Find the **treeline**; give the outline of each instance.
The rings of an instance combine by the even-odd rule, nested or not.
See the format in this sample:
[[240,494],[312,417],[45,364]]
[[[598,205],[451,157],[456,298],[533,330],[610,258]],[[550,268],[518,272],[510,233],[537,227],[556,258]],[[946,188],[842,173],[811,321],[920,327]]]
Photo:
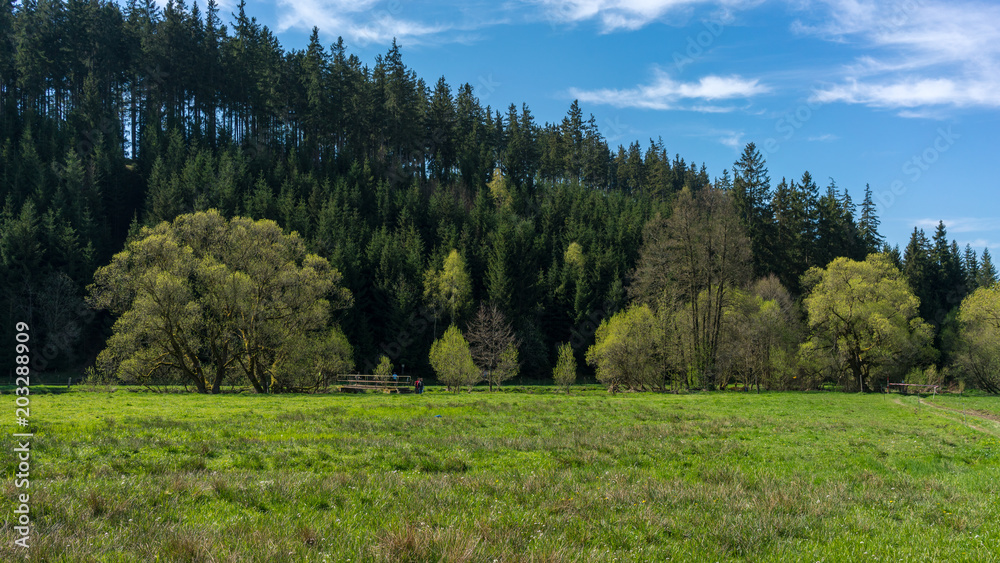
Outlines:
[[[429,372],[428,350],[449,323],[465,328],[480,303],[496,305],[518,334],[521,374],[547,378],[559,343],[570,342],[581,360],[600,322],[628,305],[646,230],[669,219],[680,193],[726,192],[749,242],[751,282],[773,273],[795,303],[803,294],[802,275],[841,256],[859,259],[884,248],[870,191],[859,206],[832,182],[822,192],[809,174],[772,186],[764,160],[753,146],[720,178],[668,151],[662,139],[612,148],[575,101],[559,123],[537,123],[527,106],[485,107],[467,83],[454,88],[442,77],[431,86],[405,65],[396,42],[369,67],[348,51],[342,40],[323,46],[315,29],[305,50],[284,50],[267,27],[246,16],[242,2],[226,26],[214,0],[203,9],[173,1],[161,10],[153,2],[48,1],[0,4],[0,265],[3,282],[2,309],[9,322],[28,321],[45,347],[47,369],[76,368],[93,362],[110,332],[111,318],[83,304],[95,271],[146,227],[195,211],[216,209],[224,216],[274,220],[287,232],[298,231],[309,250],[327,259],[353,297],[353,306],[333,315],[353,348],[357,369],[370,372],[382,354],[411,373]],[[949,245],[942,225],[932,243],[925,238],[892,255],[921,300],[921,314],[938,328],[970,289],[995,278],[989,256]],[[468,273],[468,295],[448,304],[435,288],[454,249]],[[947,346],[945,331],[939,331],[938,346]]]

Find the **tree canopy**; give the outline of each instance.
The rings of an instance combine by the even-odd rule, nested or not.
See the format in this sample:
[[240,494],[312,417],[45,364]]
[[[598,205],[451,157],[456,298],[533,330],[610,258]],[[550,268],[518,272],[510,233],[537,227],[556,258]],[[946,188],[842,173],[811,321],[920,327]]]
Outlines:
[[933,329],[918,316],[919,301],[910,289],[901,273],[885,254],[872,254],[861,262],[842,257],[834,260],[826,269],[812,269],[807,274],[812,288],[804,300],[811,337],[801,347],[800,353],[814,372],[829,372],[837,382],[848,385],[856,383],[859,390],[870,388],[889,377],[905,374],[909,367],[931,360],[935,351],[931,348]]
[[449,390],[457,390],[463,386],[473,386],[480,378],[480,372],[473,360],[470,352],[468,343],[459,329],[454,325],[450,325],[441,337],[432,344],[430,352],[430,363],[437,375],[438,381],[447,386]]
[[1000,393],[1000,284],[995,284],[978,289],[962,301],[958,319],[960,326],[960,345],[955,358],[955,365],[972,377],[972,383],[978,387],[992,393]]
[[218,393],[223,383],[244,380],[260,393],[275,388],[296,388],[297,374],[287,372],[297,364],[298,344],[317,340],[345,355],[341,366],[350,365],[350,352],[336,333],[329,333],[330,313],[350,306],[351,294],[339,285],[341,275],[325,259],[306,252],[304,243],[296,234],[286,235],[273,221],[238,218],[228,221],[214,210],[181,216],[152,228],[146,228],[106,265],[96,271],[90,297],[91,304],[119,315],[105,349],[97,359],[100,367],[126,381],[144,383],[165,380],[193,384],[198,391]]
[[598,380],[608,386],[612,392],[624,389],[657,389],[663,387],[664,373],[660,360],[659,350],[662,340],[662,331],[659,323],[651,309],[645,304],[631,307],[602,322],[597,330],[595,344],[588,349],[586,356],[587,362],[595,367]]

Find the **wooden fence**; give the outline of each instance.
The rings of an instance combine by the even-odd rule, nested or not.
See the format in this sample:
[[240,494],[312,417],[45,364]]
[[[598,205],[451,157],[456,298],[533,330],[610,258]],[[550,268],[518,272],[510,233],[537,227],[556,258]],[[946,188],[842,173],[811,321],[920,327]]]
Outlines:
[[413,392],[413,383],[410,376],[386,376],[355,374],[338,376],[338,382],[341,392],[364,392],[370,390],[381,391],[387,393],[408,393]]

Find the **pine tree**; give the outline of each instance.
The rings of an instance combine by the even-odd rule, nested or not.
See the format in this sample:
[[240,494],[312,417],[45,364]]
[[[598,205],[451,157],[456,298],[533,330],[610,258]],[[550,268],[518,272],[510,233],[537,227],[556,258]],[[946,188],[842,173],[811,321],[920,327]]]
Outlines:
[[509,273],[510,267],[509,262],[511,258],[510,239],[513,234],[512,230],[506,222],[502,222],[492,234],[490,247],[488,253],[488,262],[486,284],[489,300],[497,305],[502,310],[510,311],[513,295],[513,281]]
[[457,156],[456,137],[457,114],[450,88],[442,75],[437,82],[431,99],[427,122],[427,137],[429,144],[425,149],[431,158],[431,172],[441,183],[448,179],[455,164]]
[[562,121],[559,128],[559,133],[564,142],[566,149],[561,175],[567,179],[579,181],[583,174],[584,138],[582,112],[579,106],[578,100],[574,100],[571,105],[566,116]]
[[770,204],[772,199],[770,180],[764,158],[757,149],[753,142],[747,144],[739,160],[734,164],[733,179],[733,204],[746,230],[750,241],[753,261],[753,269],[755,277],[762,277],[775,268],[774,251],[772,244],[773,216]]
[[827,253],[825,249],[821,247],[819,227],[820,220],[819,189],[809,172],[805,171],[797,184],[793,183],[793,190],[796,200],[796,208],[803,213],[803,251],[806,263],[809,267],[814,266],[825,267],[828,261],[825,260]]
[[872,198],[872,193],[870,185],[866,184],[864,200],[861,206],[861,212],[858,224],[859,241],[861,246],[863,257],[880,250],[884,242],[884,238],[878,231],[880,220],[877,214],[877,210]]
[[617,169],[618,189],[626,193],[638,193],[646,184],[646,172],[639,143],[636,141],[629,145],[627,152],[620,145],[616,161]]
[[783,285],[794,292],[798,292],[800,277],[808,268],[805,255],[805,237],[807,236],[805,220],[805,211],[802,207],[802,199],[797,197],[794,182],[790,186],[784,177],[776,187],[771,203],[775,219],[774,246],[776,273]]
[[978,287],[991,287],[997,280],[997,272],[992,262],[988,248],[984,248],[977,276]]
[[884,244],[882,248],[881,252],[887,255],[892,263],[898,270],[903,271],[904,265],[898,244],[891,247],[887,244]]
[[933,272],[934,264],[932,260],[930,243],[923,230],[915,227],[910,239],[904,251],[903,259],[904,263],[903,273],[911,289],[920,301],[920,309],[921,317],[928,320],[934,311],[933,298]]
[[973,292],[978,285],[979,264],[977,254],[971,246],[971,244],[967,244],[965,248],[963,262],[963,268],[965,275],[965,284],[967,292]]
[[943,222],[939,222],[932,240],[933,244],[930,252],[931,266],[929,282],[932,302],[928,307],[927,311],[930,315],[923,318],[939,327],[946,315],[954,307],[958,305],[964,295],[963,288],[964,276],[961,270],[961,261],[957,251],[957,245],[952,248],[947,239],[947,231]]

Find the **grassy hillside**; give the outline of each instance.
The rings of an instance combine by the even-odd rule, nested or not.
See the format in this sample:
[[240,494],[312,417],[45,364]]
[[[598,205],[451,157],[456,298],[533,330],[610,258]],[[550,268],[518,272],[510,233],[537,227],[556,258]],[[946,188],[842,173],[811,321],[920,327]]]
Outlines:
[[[914,397],[831,394],[612,395],[591,391],[566,396],[553,393],[449,394],[434,389],[422,396],[207,396],[80,392],[33,396],[32,509],[36,526],[29,560],[172,561],[635,561],[663,560],[722,561],[996,561],[1000,546],[1000,423],[975,418],[976,430],[962,425],[962,415],[917,405]],[[10,551],[14,534],[5,509],[0,549]],[[976,410],[1000,412],[1000,400],[979,397]],[[15,473],[10,453],[3,456],[5,474]],[[13,482],[6,480],[4,498],[14,498]],[[3,440],[8,453],[14,447],[9,433]],[[962,399],[937,399],[944,407]]]

